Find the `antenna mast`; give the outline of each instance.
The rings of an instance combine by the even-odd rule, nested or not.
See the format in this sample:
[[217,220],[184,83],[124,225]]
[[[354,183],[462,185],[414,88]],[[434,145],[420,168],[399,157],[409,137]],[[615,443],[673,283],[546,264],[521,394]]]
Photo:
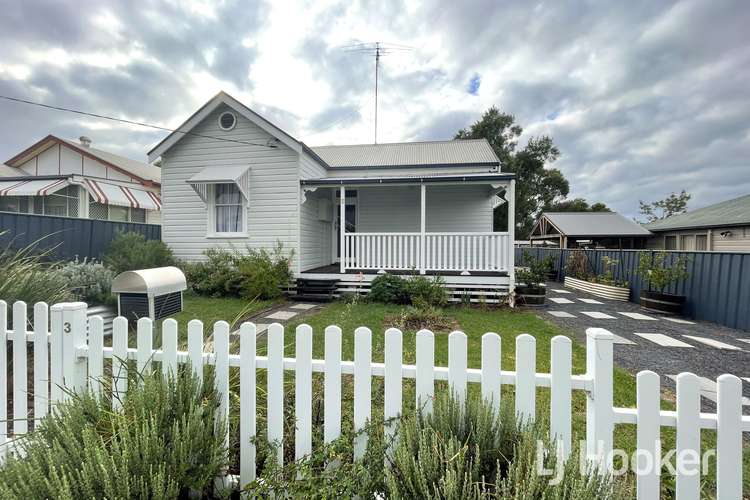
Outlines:
[[374,56],[375,62],[375,89],[374,112],[374,143],[377,144],[378,121],[378,103],[379,81],[379,63],[381,57],[397,51],[409,51],[414,49],[405,45],[377,42],[360,42],[340,48],[348,52],[352,52],[363,53],[367,55]]
[[374,125],[374,144],[377,144],[377,125],[378,103],[378,74],[380,55],[381,55],[380,48],[380,43],[376,41],[375,46],[375,84]]

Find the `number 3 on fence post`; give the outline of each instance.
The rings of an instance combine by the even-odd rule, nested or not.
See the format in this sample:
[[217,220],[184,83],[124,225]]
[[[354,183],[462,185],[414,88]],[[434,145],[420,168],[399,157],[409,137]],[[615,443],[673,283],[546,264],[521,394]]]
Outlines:
[[[87,333],[86,318],[87,304],[82,302],[60,304],[62,311],[61,317],[62,325],[62,347],[63,385],[66,391],[81,391],[85,389],[87,369],[86,358],[77,357],[76,349],[87,346]],[[63,394],[63,398],[67,400],[67,394]]]

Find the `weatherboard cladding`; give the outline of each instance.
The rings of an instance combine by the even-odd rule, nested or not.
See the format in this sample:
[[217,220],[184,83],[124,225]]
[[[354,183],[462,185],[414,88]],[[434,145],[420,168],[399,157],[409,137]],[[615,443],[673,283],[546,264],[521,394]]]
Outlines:
[[552,212],[543,214],[564,236],[598,236],[607,237],[630,236],[647,236],[651,234],[639,224],[615,212]]
[[718,227],[750,224],[750,194],[691,211],[687,213],[675,215],[646,225],[645,227],[652,231],[665,231],[681,229],[709,227]]
[[349,145],[316,147],[310,148],[319,156],[333,169],[350,168],[373,168],[434,166],[467,165],[473,165],[491,167],[499,165],[499,161],[487,140],[459,140],[424,142]]
[[[187,135],[163,154],[162,183],[163,214],[163,239],[173,250],[178,258],[189,260],[201,260],[205,249],[213,247],[242,250],[246,247],[272,249],[279,240],[286,251],[293,250],[298,256],[298,209],[299,197],[298,154],[279,142],[276,148],[263,147],[272,137],[265,131],[242,116],[238,116],[237,126],[229,132],[218,129],[218,116],[228,108],[222,104],[193,129],[204,136]],[[207,207],[186,181],[192,176],[208,167],[221,167],[251,165],[250,196],[247,212],[247,236],[240,238],[207,238]],[[209,136],[234,139],[247,143],[227,142]]]

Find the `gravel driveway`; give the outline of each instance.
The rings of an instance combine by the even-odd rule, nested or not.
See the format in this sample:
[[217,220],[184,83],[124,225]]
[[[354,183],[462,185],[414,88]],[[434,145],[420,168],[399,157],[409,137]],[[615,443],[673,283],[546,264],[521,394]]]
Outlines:
[[539,311],[540,316],[573,332],[577,339],[585,343],[585,330],[590,327],[599,327],[607,329],[615,335],[614,358],[616,363],[634,374],[641,370],[652,370],[662,376],[662,385],[675,391],[675,383],[670,377],[682,372],[692,372],[702,378],[702,405],[704,411],[715,411],[715,380],[721,374],[730,373],[743,379],[743,409],[745,414],[750,414],[750,332],[732,329],[717,324],[651,313],[641,309],[637,304],[604,299],[563,287],[562,283],[548,282],[547,287],[547,306]]

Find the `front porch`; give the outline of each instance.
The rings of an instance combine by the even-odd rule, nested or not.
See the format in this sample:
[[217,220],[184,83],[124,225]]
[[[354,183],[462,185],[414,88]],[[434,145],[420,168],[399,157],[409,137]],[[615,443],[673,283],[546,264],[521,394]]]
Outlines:
[[[302,272],[307,273],[336,264],[338,273],[357,272],[416,272],[420,274],[445,274],[477,275],[481,273],[495,273],[512,274],[514,250],[513,242],[514,180],[507,174],[490,173],[455,176],[404,177],[344,179],[335,178],[302,180],[303,239],[300,251]],[[493,231],[493,209],[506,203],[510,216],[507,231]],[[326,250],[325,233],[330,235],[330,255]],[[305,227],[305,218],[314,228]],[[305,232],[315,232],[304,239]]]
[[[513,235],[514,181],[511,174],[486,173],[443,176],[342,179],[333,178],[302,181],[303,197],[303,221],[307,218],[313,229],[303,226],[300,279],[340,280],[348,290],[367,285],[379,274],[388,273],[404,276],[423,275],[444,276],[448,285],[460,288],[470,285],[484,286],[507,293],[512,286],[514,259]],[[507,230],[493,231],[493,209],[502,204],[506,205],[510,215]],[[305,216],[315,212],[315,220]]]

